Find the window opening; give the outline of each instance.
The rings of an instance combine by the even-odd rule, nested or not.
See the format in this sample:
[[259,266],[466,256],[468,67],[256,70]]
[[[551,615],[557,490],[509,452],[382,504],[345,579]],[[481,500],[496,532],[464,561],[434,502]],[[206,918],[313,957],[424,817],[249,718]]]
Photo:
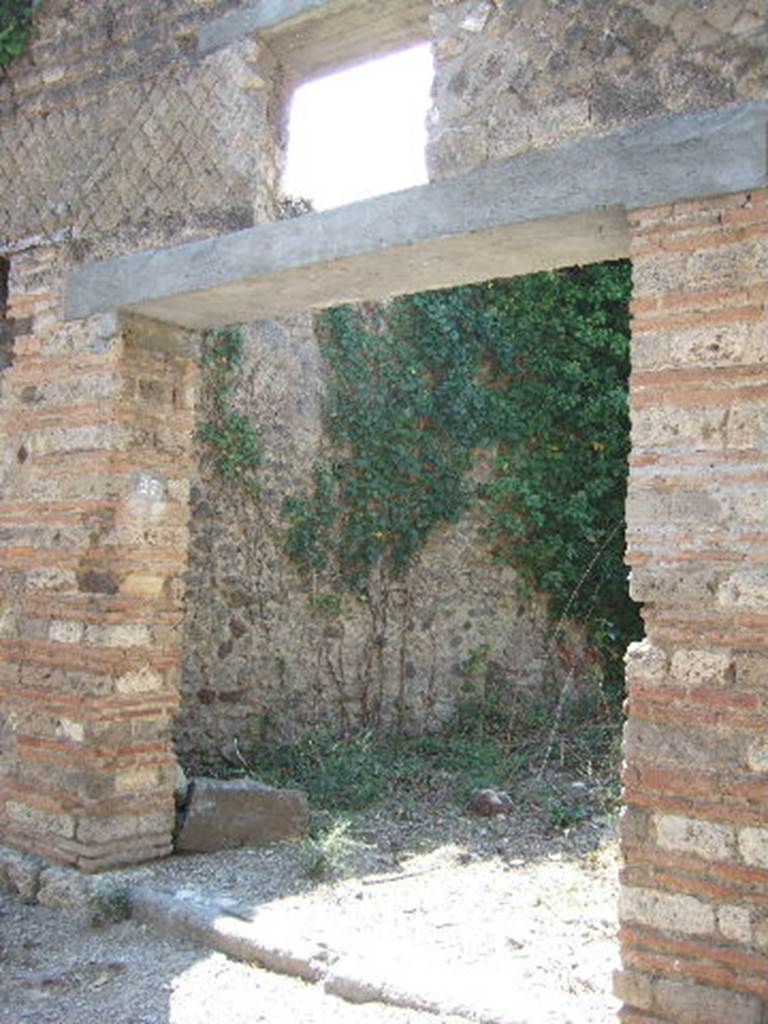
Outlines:
[[288,196],[307,198],[318,211],[426,182],[426,119],[429,108],[433,70],[430,45],[422,44],[304,84],[294,93],[289,114],[289,138],[283,190]]

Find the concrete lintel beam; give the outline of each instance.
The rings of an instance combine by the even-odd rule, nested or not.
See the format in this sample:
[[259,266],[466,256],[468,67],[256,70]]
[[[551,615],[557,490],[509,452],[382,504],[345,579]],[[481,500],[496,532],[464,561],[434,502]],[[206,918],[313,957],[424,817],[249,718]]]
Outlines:
[[306,79],[429,39],[429,16],[432,0],[389,0],[385,5],[379,0],[262,0],[248,4],[202,27],[198,38],[198,52],[202,55],[253,36],[262,36],[285,69],[288,79],[294,82]]
[[315,214],[169,248],[144,251],[75,268],[69,273],[67,314],[72,319],[122,308],[187,328],[203,328],[366,299],[380,299],[399,294],[629,255],[625,211],[684,199],[731,193],[767,185],[766,134],[768,103],[757,101],[712,112],[657,119],[595,139],[585,140],[483,167],[473,173]]

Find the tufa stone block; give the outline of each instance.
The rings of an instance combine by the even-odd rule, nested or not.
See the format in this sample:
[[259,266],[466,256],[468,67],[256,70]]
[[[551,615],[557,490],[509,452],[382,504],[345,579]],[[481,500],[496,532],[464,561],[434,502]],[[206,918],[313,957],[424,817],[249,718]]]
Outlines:
[[745,863],[749,866],[768,870],[768,828],[748,827],[740,831],[738,842],[741,855]]
[[657,840],[660,848],[694,855],[710,861],[725,861],[734,856],[735,836],[734,829],[726,825],[665,813],[656,813],[655,818]]
[[732,658],[728,652],[686,648],[676,651],[673,656],[671,668],[673,677],[682,684],[693,687],[704,686],[722,686],[727,683],[732,664]]
[[656,1006],[663,1009],[663,1013],[679,1024],[743,1024],[763,1024],[761,997],[701,984],[694,984],[668,979],[656,981],[654,988]]
[[615,971],[613,977],[613,994],[624,1003],[636,1008],[648,1010],[652,1008],[653,1000],[652,982],[650,978],[640,972],[630,969],[626,969],[619,971]]
[[734,905],[726,905],[719,908],[717,915],[718,926],[721,934],[727,939],[748,947],[752,941],[752,916],[749,907]]
[[620,919],[624,922],[635,923],[662,931],[690,935],[712,935],[715,930],[715,920],[713,908],[706,903],[692,896],[632,887],[625,885],[620,895]]
[[198,778],[191,781],[189,798],[176,843],[177,852],[211,852],[219,850],[259,845],[279,840],[293,840],[304,836],[308,829],[308,808],[306,794],[297,790],[280,790],[249,779],[230,780],[226,781]]
[[87,884],[83,876],[73,869],[64,867],[52,867],[43,870],[40,875],[39,888],[37,894],[37,903],[56,909],[66,909],[81,908],[85,906],[88,900],[88,889]]

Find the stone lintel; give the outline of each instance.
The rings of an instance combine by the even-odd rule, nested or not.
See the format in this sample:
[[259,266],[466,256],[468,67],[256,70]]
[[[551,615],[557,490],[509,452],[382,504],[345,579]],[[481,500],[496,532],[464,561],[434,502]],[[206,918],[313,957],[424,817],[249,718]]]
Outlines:
[[202,55],[252,36],[264,38],[292,81],[304,80],[429,39],[429,18],[431,0],[332,0],[261,0],[244,6],[202,27],[198,39],[198,51]]
[[756,101],[711,112],[656,119],[594,139],[587,139],[486,166],[472,173],[322,212],[164,249],[147,250],[74,268],[68,280],[67,317],[75,319],[116,309],[130,310],[161,321],[198,329],[344,303],[388,296],[630,255],[626,211],[687,199],[731,193],[765,186],[768,102]]

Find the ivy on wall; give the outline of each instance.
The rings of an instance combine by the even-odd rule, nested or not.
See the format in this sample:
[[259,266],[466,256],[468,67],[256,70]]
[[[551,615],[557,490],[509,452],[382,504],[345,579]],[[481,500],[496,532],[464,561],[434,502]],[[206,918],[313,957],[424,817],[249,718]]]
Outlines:
[[200,425],[199,436],[210,448],[216,470],[225,481],[236,484],[252,497],[258,497],[259,487],[257,472],[263,457],[259,432],[247,416],[234,407],[233,390],[242,364],[245,336],[239,327],[231,326],[210,332],[204,338],[202,360],[205,371],[204,383],[208,393],[209,417]]
[[35,14],[42,5],[42,0],[0,0],[0,71],[4,68],[16,57],[22,54],[27,46],[31,35],[33,18]]
[[585,625],[610,679],[623,677],[621,662],[628,643],[643,636],[638,606],[630,599],[624,557],[627,462],[630,446],[628,383],[630,364],[629,300],[631,291],[631,265],[623,260],[522,277],[493,286],[492,312],[512,340],[498,372],[509,374],[504,398],[509,411],[508,436],[499,436],[496,473],[487,490],[488,534],[497,557],[514,566],[531,589],[547,593],[552,618],[568,617]]
[[[482,500],[487,518],[487,537],[498,560],[513,565],[530,589],[548,594],[551,617],[567,616],[586,625],[606,667],[616,667],[628,641],[641,635],[638,612],[627,591],[623,520],[629,438],[628,407],[630,265],[619,261],[403,297],[387,304],[336,308],[317,317],[317,333],[331,376],[325,416],[331,455],[316,465],[312,492],[285,499],[288,553],[303,570],[365,597],[371,571],[381,565],[395,576],[403,574],[437,525],[459,520],[471,500]],[[479,489],[471,485],[468,473],[478,447],[493,447],[497,453],[494,478]]]
[[283,509],[290,520],[288,552],[303,569],[321,571],[333,567],[349,589],[364,595],[372,568],[383,560],[396,575],[403,573],[437,523],[459,520],[470,497],[465,479],[475,448],[486,441],[488,392],[477,381],[482,353],[474,331],[462,322],[472,313],[471,288],[399,299],[386,308],[372,305],[334,309],[317,318],[317,332],[322,352],[330,368],[329,396],[325,414],[327,434],[334,456],[316,467],[314,492],[309,496],[288,498]]

